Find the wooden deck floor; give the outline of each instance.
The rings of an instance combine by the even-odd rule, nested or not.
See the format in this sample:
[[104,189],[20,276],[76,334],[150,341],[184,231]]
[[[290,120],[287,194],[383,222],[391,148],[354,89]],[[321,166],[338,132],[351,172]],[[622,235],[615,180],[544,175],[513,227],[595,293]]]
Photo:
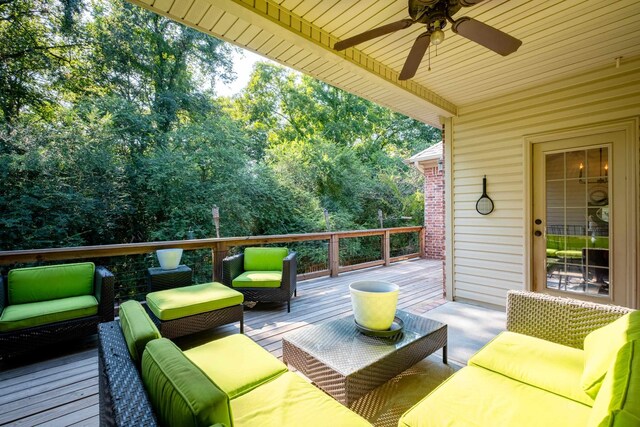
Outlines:
[[[0,425],[31,426],[38,425],[61,426],[97,426],[98,419],[97,337],[93,336],[82,341],[0,366]],[[357,280],[388,280],[397,283],[401,288],[398,308],[420,315],[442,303],[442,262],[430,260],[413,260],[376,268],[342,274],[336,278],[323,278],[299,282],[298,287],[298,296],[292,301],[290,314],[286,310],[286,305],[276,304],[259,304],[245,311],[245,334],[279,358],[282,354],[281,339],[283,334],[307,325],[349,315],[351,311],[348,283]],[[213,331],[184,338],[176,341],[182,348],[192,347],[213,338],[239,332],[237,326],[230,325]]]

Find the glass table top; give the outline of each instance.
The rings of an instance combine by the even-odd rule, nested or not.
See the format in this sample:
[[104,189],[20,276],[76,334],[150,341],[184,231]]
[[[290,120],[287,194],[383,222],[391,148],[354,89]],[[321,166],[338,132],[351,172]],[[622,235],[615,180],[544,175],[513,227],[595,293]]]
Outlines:
[[396,314],[404,323],[403,331],[398,335],[392,338],[382,338],[366,336],[357,330],[353,316],[337,319],[306,327],[302,329],[285,335],[283,339],[294,345],[342,374],[346,375],[370,365],[387,356],[444,327],[442,323],[398,310]]

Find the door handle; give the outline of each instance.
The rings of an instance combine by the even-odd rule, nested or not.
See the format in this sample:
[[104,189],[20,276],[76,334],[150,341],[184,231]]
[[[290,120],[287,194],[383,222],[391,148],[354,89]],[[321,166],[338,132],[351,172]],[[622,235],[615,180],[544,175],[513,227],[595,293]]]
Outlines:
[[534,233],[534,234],[536,237],[540,237],[542,234],[543,233],[539,230],[536,230]]

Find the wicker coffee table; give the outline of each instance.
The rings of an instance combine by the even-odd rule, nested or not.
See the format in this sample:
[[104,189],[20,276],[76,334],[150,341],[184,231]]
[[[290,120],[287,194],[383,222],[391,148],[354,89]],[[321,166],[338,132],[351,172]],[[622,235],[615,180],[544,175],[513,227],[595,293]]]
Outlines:
[[447,326],[439,322],[398,310],[396,316],[404,321],[403,333],[395,338],[376,338],[363,335],[355,328],[353,316],[306,327],[301,330],[286,334],[283,338],[283,361],[298,370],[319,387],[344,405],[348,406],[361,397],[441,348],[443,349],[443,362],[447,364]]

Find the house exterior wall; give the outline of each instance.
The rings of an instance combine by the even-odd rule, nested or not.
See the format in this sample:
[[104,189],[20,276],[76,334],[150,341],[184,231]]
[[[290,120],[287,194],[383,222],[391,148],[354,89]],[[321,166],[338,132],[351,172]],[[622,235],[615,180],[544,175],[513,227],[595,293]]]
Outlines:
[[[448,214],[452,229],[447,239],[452,260],[450,283],[455,299],[463,299],[504,306],[508,289],[529,289],[528,265],[530,253],[526,219],[529,207],[528,190],[528,167],[524,141],[527,135],[551,132],[640,116],[640,58],[624,60],[618,69],[613,60],[610,66],[485,102],[461,107],[458,117],[451,119],[451,135],[445,151],[450,158],[452,180],[446,186],[450,192],[451,210]],[[482,176],[487,175],[487,192],[494,201],[496,210],[488,216],[477,214],[474,204],[482,193]]]

